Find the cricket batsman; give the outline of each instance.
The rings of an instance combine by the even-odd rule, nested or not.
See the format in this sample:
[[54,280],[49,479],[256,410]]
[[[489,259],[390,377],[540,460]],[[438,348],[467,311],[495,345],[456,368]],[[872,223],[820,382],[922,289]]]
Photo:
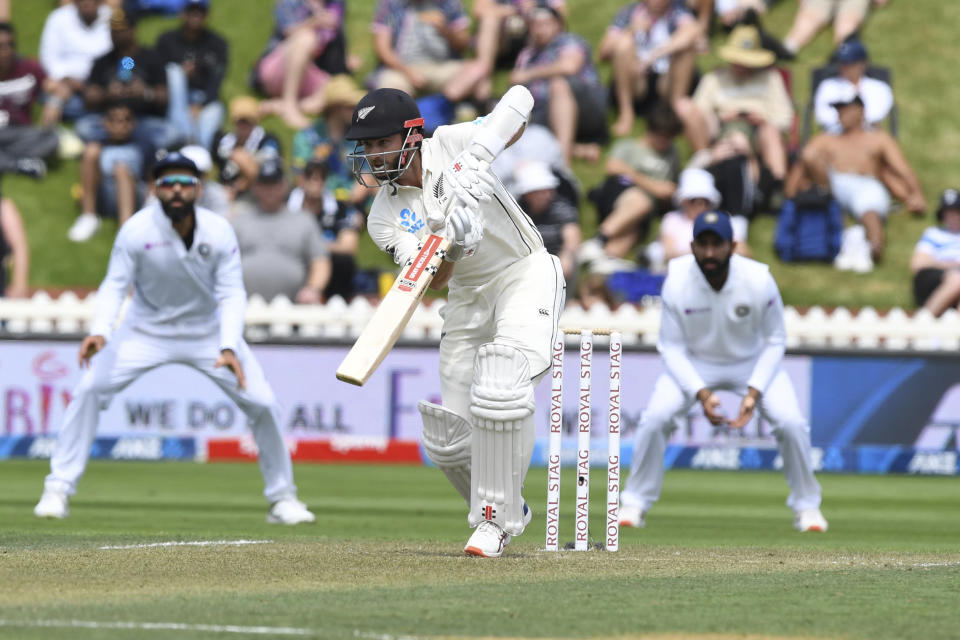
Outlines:
[[566,294],[560,261],[548,254],[536,227],[490,170],[490,163],[522,134],[534,103],[531,94],[523,86],[513,86],[490,114],[471,122],[439,127],[430,139],[423,138],[424,121],[414,100],[405,92],[390,88],[371,91],[357,105],[346,138],[357,142],[352,156],[354,177],[363,185],[380,187],[369,214],[368,230],[375,243],[401,265],[417,253],[419,241],[434,231],[453,241],[430,287],[438,290],[449,284],[448,301],[441,312],[444,319],[439,358],[442,405],[421,401],[419,407],[423,420],[422,442],[427,456],[439,468],[469,505],[467,524],[474,529],[464,549],[469,556],[500,557],[512,536],[520,535],[532,516],[521,494],[534,443],[534,388],[550,368],[551,347]]
[[[259,465],[265,484],[264,494],[270,504],[267,522],[287,524],[314,522],[315,517],[297,497],[290,456],[279,430],[280,407],[255,357],[242,337],[246,304],[237,239],[229,222],[217,213],[194,205],[200,193],[200,173],[193,161],[176,151],[159,160],[153,168],[157,199],[131,217],[117,233],[105,279],[98,290],[95,318],[79,350],[80,367],[88,367],[74,390],[61,427],[42,496],[34,511],[36,517],[63,519],[69,514],[68,503],[87,464],[101,409],[117,394],[141,375],[167,363],[185,364],[206,375],[243,411],[249,421],[259,453]],[[134,297],[119,328],[112,329],[131,285]]]

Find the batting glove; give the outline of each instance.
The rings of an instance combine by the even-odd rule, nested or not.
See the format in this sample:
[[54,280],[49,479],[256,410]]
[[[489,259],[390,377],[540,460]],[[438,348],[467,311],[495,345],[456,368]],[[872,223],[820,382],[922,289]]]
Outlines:
[[468,150],[460,153],[455,159],[451,166],[444,170],[443,175],[444,181],[466,208],[477,210],[480,202],[487,202],[491,200],[496,186],[496,180],[491,172],[489,162],[478,158]]
[[483,226],[480,218],[475,211],[458,205],[447,217],[445,232],[446,236],[451,240],[451,244],[447,251],[445,259],[450,262],[455,262],[473,255],[483,237]]

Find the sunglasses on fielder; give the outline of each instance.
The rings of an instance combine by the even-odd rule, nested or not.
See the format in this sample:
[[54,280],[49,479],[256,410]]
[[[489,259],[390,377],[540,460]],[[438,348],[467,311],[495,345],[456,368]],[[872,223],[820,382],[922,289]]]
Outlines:
[[[406,135],[400,148],[382,152],[372,153],[366,153],[362,141],[357,142],[353,153],[347,155],[352,164],[352,172],[357,182],[366,187],[374,187],[388,185],[395,186],[396,181],[405,173],[412,163],[415,156],[415,151],[421,147],[423,136],[420,130],[424,125],[423,117],[404,121],[403,127],[406,131]],[[387,160],[393,156],[397,156],[396,166],[392,167],[387,166]],[[382,160],[383,165],[376,169],[373,164],[378,164],[378,160]],[[372,177],[375,182],[371,184],[367,181],[366,176]]]
[[196,176],[182,175],[170,175],[159,178],[154,182],[158,188],[172,188],[176,185],[179,185],[183,188],[188,188],[195,187],[199,184],[199,180]]

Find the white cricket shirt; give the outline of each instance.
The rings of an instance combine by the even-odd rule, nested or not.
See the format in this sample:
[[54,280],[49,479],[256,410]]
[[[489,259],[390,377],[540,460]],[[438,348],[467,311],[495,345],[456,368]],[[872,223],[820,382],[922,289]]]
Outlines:
[[710,286],[691,254],[670,260],[662,292],[662,312],[658,348],[664,359],[667,370],[686,393],[693,394],[706,386],[696,367],[697,363],[733,366],[756,362],[746,384],[764,392],[781,362],[785,349],[785,333],[782,301],[776,284],[766,265],[738,255],[732,255],[728,278],[719,292]]
[[[444,188],[441,178],[443,170],[451,165],[456,157],[470,145],[480,120],[472,122],[438,127],[433,136],[422,143],[422,188],[400,186],[394,196],[390,187],[381,187],[372,205],[367,225],[371,237],[378,246],[392,256],[396,263],[402,265],[416,252],[419,241],[431,234],[426,222],[426,208],[439,206],[433,190]],[[458,262],[451,280],[451,286],[473,286],[487,283],[512,263],[535,252],[544,250],[543,241],[534,224],[498,179],[492,201],[480,203],[480,213],[484,226],[484,235],[475,254]]]
[[106,276],[97,293],[95,318],[90,328],[91,335],[101,335],[108,339],[120,308],[129,288],[133,285],[133,300],[126,313],[124,324],[151,335],[174,338],[207,336],[220,331],[220,348],[237,350],[242,338],[246,300],[238,244],[232,226],[225,218],[207,209],[197,207],[194,239],[189,251],[158,203],[154,201],[129,219],[119,230],[113,248]]

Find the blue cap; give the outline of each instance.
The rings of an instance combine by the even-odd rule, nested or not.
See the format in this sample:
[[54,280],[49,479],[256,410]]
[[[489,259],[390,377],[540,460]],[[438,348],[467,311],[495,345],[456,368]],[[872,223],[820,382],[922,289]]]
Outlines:
[[694,222],[693,234],[694,240],[704,232],[712,231],[726,241],[732,241],[733,235],[733,231],[729,214],[721,211],[708,211],[699,215]]
[[209,0],[187,0],[184,5],[184,10],[195,9],[201,9],[205,11],[209,9]]
[[858,39],[844,41],[837,49],[834,55],[834,59],[839,63],[851,63],[864,61],[868,59],[868,53],[866,48]]
[[178,151],[174,151],[168,153],[158,152],[152,171],[153,176],[155,180],[162,171],[169,169],[179,169],[187,171],[191,173],[195,176],[200,177],[201,173],[194,162],[189,158]]

